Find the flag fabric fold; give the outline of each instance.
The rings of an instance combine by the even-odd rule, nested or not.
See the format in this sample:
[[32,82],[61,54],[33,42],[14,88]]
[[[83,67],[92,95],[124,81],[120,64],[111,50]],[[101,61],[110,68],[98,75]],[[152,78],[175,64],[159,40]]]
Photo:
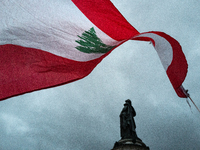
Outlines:
[[133,37],[133,40],[144,40],[146,41],[150,40],[154,47],[157,52],[163,66],[168,76],[170,81],[178,96],[183,98],[187,97],[187,93],[183,87],[182,84],[186,76],[187,72],[188,65],[185,57],[181,47],[179,43],[175,39],[168,35],[162,32],[158,32],[152,31],[153,32],[142,33],[137,36]]
[[0,16],[1,20],[0,29],[0,99],[1,100],[14,96],[38,90],[56,86],[72,82],[85,77],[114,49],[128,40],[132,40],[151,41],[172,84],[179,97],[188,97],[182,85],[187,73],[187,62],[179,44],[175,39],[162,32],[157,32],[153,31],[144,33],[139,33],[121,14],[109,0],[87,0],[83,1],[79,0],[66,1],[42,0],[30,0],[22,1],[12,0],[13,1],[4,0],[0,2]]

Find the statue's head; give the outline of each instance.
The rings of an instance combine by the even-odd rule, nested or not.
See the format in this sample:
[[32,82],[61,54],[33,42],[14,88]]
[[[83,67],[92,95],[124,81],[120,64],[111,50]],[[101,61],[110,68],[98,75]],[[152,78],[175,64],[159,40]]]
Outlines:
[[128,99],[125,101],[125,105],[130,105],[131,107],[132,103],[131,105],[131,101],[132,100]]

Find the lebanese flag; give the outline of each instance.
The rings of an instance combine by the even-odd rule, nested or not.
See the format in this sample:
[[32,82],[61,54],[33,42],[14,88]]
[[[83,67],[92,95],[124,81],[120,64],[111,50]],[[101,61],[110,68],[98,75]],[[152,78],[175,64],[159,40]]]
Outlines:
[[187,94],[182,86],[184,80],[187,72],[187,63],[184,55],[178,42],[167,34],[160,32],[153,32],[140,33],[132,26],[126,20],[109,0],[74,0],[70,1],[54,0],[28,0],[24,1],[20,0],[2,0],[0,3],[0,16],[1,20],[0,29],[0,101],[10,97],[42,89],[53,87],[75,81],[86,76],[114,49],[128,40],[134,40],[151,41],[157,52],[172,84],[179,97],[187,97]]

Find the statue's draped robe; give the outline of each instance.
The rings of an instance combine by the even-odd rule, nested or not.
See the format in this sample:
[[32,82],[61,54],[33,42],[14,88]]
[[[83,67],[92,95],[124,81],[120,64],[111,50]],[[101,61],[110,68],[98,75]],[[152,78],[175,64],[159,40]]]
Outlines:
[[136,116],[136,113],[133,107],[130,105],[126,103],[124,106],[124,107],[121,112],[120,117],[120,121],[121,137],[123,139],[133,139],[133,141],[135,141],[137,137],[135,129],[136,129],[136,125],[134,119],[132,118]]

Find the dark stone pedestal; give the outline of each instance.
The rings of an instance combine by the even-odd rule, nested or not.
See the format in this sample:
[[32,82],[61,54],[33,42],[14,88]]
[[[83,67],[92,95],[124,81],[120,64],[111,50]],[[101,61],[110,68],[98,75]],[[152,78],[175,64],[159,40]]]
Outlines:
[[143,140],[137,139],[135,143],[132,142],[132,139],[124,139],[122,140],[121,140],[115,143],[115,144],[112,150],[150,150],[149,147],[146,146],[142,141]]

